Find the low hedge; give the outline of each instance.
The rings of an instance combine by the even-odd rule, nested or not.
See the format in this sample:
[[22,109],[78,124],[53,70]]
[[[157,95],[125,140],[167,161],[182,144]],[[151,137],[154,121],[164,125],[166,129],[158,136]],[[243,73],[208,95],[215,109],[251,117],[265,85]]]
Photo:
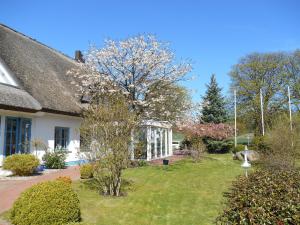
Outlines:
[[86,164],[84,164],[80,166],[80,177],[83,179],[88,179],[93,177],[94,168],[92,164],[88,163]]
[[288,224],[292,225],[296,225],[300,224],[300,171],[276,171],[262,170],[250,174],[248,178],[240,177],[234,183],[231,191],[225,194],[227,201],[226,207],[221,216],[217,218],[217,224],[231,225],[236,224],[277,224],[284,225]]
[[80,222],[80,212],[78,196],[71,187],[72,186],[62,181],[49,181],[41,183],[35,185],[23,192],[20,197],[16,200],[10,213],[10,217],[11,221],[14,225],[61,225],[66,224],[72,222]]
[[6,157],[3,163],[3,168],[7,170],[11,170],[14,174],[15,175],[21,176],[25,176],[32,175],[33,174],[40,163],[38,158],[33,155],[29,154],[13,154],[13,155]]
[[207,139],[203,139],[203,141],[206,146],[206,148],[209,153],[227,153],[231,151],[233,147],[233,143],[232,140],[216,140],[208,138],[209,139],[205,138]]

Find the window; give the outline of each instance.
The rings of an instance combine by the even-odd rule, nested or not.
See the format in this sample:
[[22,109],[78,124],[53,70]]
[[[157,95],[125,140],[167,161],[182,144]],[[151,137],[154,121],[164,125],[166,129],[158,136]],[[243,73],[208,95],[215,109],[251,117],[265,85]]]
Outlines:
[[156,143],[157,157],[161,157],[161,129],[157,128],[156,133]]
[[147,157],[147,128],[145,127],[141,127],[136,131],[134,141],[134,155],[135,159],[146,159]]
[[151,147],[151,159],[154,159],[156,157],[155,154],[155,131],[153,127],[151,127],[151,141],[150,139]]
[[69,143],[69,128],[63,127],[55,127],[55,143],[54,147],[57,148],[64,148],[66,149]]
[[28,153],[30,152],[31,128],[31,120],[26,118],[25,118],[6,117],[5,138],[5,154],[6,156],[11,155],[17,153]]

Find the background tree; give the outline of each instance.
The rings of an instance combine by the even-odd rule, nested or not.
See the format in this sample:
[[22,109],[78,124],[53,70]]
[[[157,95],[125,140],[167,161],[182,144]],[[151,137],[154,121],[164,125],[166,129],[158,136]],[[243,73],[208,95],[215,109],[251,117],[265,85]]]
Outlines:
[[272,117],[287,109],[287,99],[286,90],[289,79],[289,76],[286,71],[286,55],[282,53],[275,53],[261,54],[255,53],[246,56],[240,60],[238,64],[234,65],[230,73],[232,81],[231,88],[237,90],[238,113],[239,117],[242,117],[255,128],[255,135],[262,134],[261,123],[260,94],[260,89],[262,90],[263,96],[264,117],[266,125],[270,123]]
[[121,195],[121,189],[122,179],[121,181],[122,170],[127,168],[130,151],[129,151],[131,144],[131,133],[136,124],[135,114],[129,110],[129,106],[123,94],[119,92],[115,92],[111,93],[107,92],[98,93],[97,98],[94,96],[93,100],[86,111],[84,113],[84,117],[80,131],[83,142],[92,152],[90,154],[97,163],[94,175],[97,186],[102,193],[117,196]]
[[[173,84],[182,79],[191,69],[191,65],[187,62],[180,62],[176,65],[174,55],[165,43],[158,42],[155,37],[150,35],[146,36],[141,35],[121,41],[107,40],[103,49],[98,49],[92,46],[84,57],[84,63],[80,63],[80,69],[70,72],[76,77],[79,82],[78,86],[82,92],[87,92],[91,95],[106,87],[108,83],[113,84],[111,91],[120,90],[124,95],[129,103],[131,109],[135,111],[140,117],[147,117],[156,106],[150,103],[164,101],[164,95],[169,93],[165,91],[169,88],[174,88]],[[149,94],[153,97],[148,98]]]
[[291,89],[291,100],[295,109],[298,111],[300,111],[300,50],[297,50],[292,53],[288,55],[288,58],[286,67],[289,78],[290,76],[290,80],[289,84]]
[[211,77],[210,83],[207,85],[207,90],[204,97],[203,98],[201,117],[201,121],[207,123],[221,123],[226,122],[228,118],[226,108],[224,97],[222,95],[221,90],[222,90],[218,85],[214,73]]
[[[150,102],[149,105],[152,110],[149,112],[148,117],[151,118],[164,121],[168,121],[174,124],[183,118],[186,114],[192,107],[191,98],[188,91],[185,87],[175,84],[168,85],[168,88],[164,88],[164,82],[160,82],[154,85],[153,90],[150,86],[150,91],[146,98]],[[159,95],[161,99],[158,102]]]

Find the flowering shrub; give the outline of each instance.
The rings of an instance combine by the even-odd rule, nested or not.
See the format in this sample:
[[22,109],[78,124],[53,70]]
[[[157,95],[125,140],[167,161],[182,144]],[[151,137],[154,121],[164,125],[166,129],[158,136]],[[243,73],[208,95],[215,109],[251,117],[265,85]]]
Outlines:
[[192,123],[188,123],[179,128],[185,133],[186,139],[186,140],[182,143],[187,145],[187,147],[191,147],[194,140],[201,138],[206,146],[207,151],[211,153],[222,153],[229,152],[233,145],[234,144],[230,141],[225,140],[234,135],[233,134],[234,130],[230,125],[221,123],[220,124],[208,123],[204,124]]
[[230,125],[221,123],[220,124],[208,123],[204,124],[192,123],[194,124],[188,123],[190,124],[186,124],[181,127],[182,131],[188,136],[195,136],[204,138],[208,138],[216,140],[224,140],[234,135],[234,130]]

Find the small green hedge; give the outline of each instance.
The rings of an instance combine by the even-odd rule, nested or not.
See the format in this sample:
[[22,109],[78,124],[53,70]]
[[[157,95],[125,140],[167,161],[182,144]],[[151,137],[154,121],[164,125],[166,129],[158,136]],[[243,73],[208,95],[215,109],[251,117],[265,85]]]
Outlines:
[[233,142],[230,140],[218,140],[208,139],[204,139],[203,141],[206,146],[208,152],[211,153],[227,153],[232,150],[233,146]]
[[144,160],[129,160],[128,163],[128,167],[131,168],[141,167],[148,166],[148,162]]
[[40,163],[38,159],[34,155],[28,154],[13,154],[13,155],[6,157],[3,163],[3,168],[7,170],[10,170],[15,174],[13,175],[24,176],[32,175]]
[[82,179],[86,179],[94,177],[93,176],[94,169],[93,165],[88,163],[89,164],[84,164],[80,166],[80,175]]
[[15,225],[61,225],[66,224],[72,222],[76,222],[80,221],[80,212],[78,196],[73,190],[70,185],[62,181],[50,181],[41,183],[35,185],[23,192],[20,197],[16,200],[10,213],[11,222]]
[[235,181],[229,193],[225,193],[225,197],[227,198],[227,206],[222,215],[217,220],[217,224],[231,225],[236,224],[278,224],[283,225],[287,224],[296,225],[300,224],[300,171],[269,171],[258,171],[251,174],[246,179],[244,176]]

